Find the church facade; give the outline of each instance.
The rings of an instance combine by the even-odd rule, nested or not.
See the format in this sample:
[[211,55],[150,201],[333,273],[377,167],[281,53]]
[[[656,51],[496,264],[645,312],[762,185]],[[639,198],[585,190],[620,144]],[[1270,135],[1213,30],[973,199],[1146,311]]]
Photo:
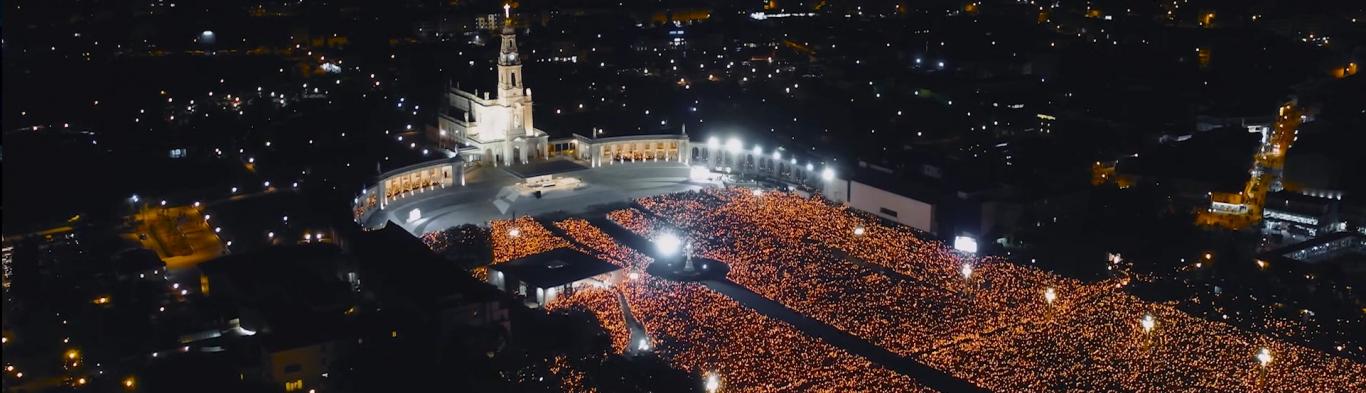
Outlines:
[[532,94],[530,89],[523,86],[522,63],[517,47],[515,30],[509,22],[502,27],[500,49],[497,61],[497,85],[494,97],[490,97],[488,92],[478,93],[452,88],[446,94],[446,108],[438,117],[439,137],[443,145],[452,142],[461,145],[460,151],[467,161],[476,161],[495,166],[516,165],[546,158],[548,154],[548,134],[534,127]]

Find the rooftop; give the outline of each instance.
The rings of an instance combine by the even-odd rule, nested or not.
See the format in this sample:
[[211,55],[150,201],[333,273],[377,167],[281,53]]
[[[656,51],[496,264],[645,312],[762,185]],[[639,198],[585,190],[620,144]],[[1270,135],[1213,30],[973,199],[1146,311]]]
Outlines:
[[492,270],[503,272],[538,288],[547,288],[559,286],[619,269],[619,267],[569,248],[559,248],[554,250],[493,266]]

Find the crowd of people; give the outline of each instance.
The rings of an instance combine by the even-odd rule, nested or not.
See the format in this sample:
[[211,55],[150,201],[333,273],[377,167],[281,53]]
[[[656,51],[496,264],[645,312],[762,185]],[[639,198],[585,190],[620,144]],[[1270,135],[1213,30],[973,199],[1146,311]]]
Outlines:
[[[609,215],[619,225],[647,237],[666,226],[691,239],[698,254],[728,263],[728,279],[804,314],[903,355],[912,356],[956,376],[994,390],[1162,390],[1192,388],[1235,390],[1261,388],[1332,391],[1348,386],[1360,391],[1366,378],[1366,367],[1340,358],[1188,315],[1168,306],[1144,302],[1121,291],[1123,277],[1088,284],[995,258],[976,258],[956,253],[937,241],[925,241],[908,229],[883,225],[874,219],[819,200],[778,192],[757,193],[744,189],[712,189],[700,192],[657,196],[637,200],[649,213],[622,210]],[[1173,324],[1181,327],[1145,331],[1138,320],[1142,315],[1155,315],[1160,325]],[[1253,356],[1262,348],[1281,355],[1265,367]]]
[[[608,212],[608,220],[649,240],[670,232],[691,243],[694,254],[729,264],[727,279],[796,311],[879,346],[990,390],[1185,390],[1366,391],[1366,365],[1185,313],[1169,305],[1146,302],[1123,291],[1128,279],[1121,277],[1087,283],[993,257],[980,258],[954,251],[907,228],[885,225],[874,218],[819,199],[778,192],[755,192],[745,189],[711,189],[638,199],[638,207]],[[613,351],[620,354],[634,349],[619,294],[649,337],[651,350],[679,369],[720,375],[727,390],[761,392],[803,390],[903,391],[925,389],[913,380],[758,313],[700,284],[674,282],[650,275],[645,269],[653,260],[582,219],[569,219],[552,224],[568,236],[562,239],[532,218],[491,221],[494,264],[566,246],[624,268],[619,279],[556,299],[547,309],[581,309],[594,314],[611,337]],[[1146,315],[1152,317],[1150,327],[1140,320]],[[1266,363],[1257,357],[1265,349]]]
[[492,261],[495,265],[564,247],[569,247],[569,243],[563,239],[553,234],[536,220],[528,216],[522,216],[511,220],[494,220],[490,221],[493,252]]
[[[567,220],[555,223],[576,242],[591,249],[585,251],[628,270],[624,278],[610,287],[624,294],[632,313],[655,342],[652,348],[675,367],[703,374],[714,373],[720,377],[727,391],[769,392],[796,391],[912,391],[925,389],[913,380],[809,336],[789,325],[761,315],[702,285],[671,282],[651,275],[645,271],[652,259],[639,251],[623,246],[601,230],[582,220]],[[615,213],[619,220],[632,220],[628,216],[636,213]],[[617,307],[597,302],[597,307]]]
[[557,297],[544,307],[547,311],[576,310],[586,311],[594,315],[611,340],[611,351],[615,354],[623,354],[627,349],[630,339],[630,332],[626,324],[623,312],[620,306],[616,293],[613,288],[599,287],[585,287],[577,290],[568,295]]
[[[871,220],[864,220],[818,201],[781,193],[755,194],[738,190],[712,190],[702,193],[680,194],[643,199],[641,205],[690,233],[697,254],[727,263],[731,268],[728,279],[813,318],[907,357],[938,347],[1035,320],[1069,308],[1079,295],[1047,300],[1043,294],[1047,288],[1054,288],[1054,293],[1080,294],[1079,283],[1045,275],[1032,275],[1009,264],[994,263],[977,266],[971,276],[963,277],[958,269],[945,281],[924,272],[891,273],[872,267],[883,259],[866,260],[855,255],[882,256],[867,251],[876,248],[921,247],[909,250],[922,260],[933,260],[944,267],[959,261],[953,254],[910,236],[893,237]],[[659,227],[643,214],[623,213],[617,217],[635,217],[635,228]],[[853,228],[865,228],[856,236]]]

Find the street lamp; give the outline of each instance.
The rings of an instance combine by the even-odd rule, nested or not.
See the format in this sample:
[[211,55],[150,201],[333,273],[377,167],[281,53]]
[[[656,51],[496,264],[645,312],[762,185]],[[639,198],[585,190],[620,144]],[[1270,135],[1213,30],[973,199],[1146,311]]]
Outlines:
[[1047,303],[1051,305],[1055,301],[1057,297],[1056,291],[1051,287],[1044,290],[1044,297]]
[[1140,320],[1140,324],[1145,333],[1149,333],[1154,329],[1155,325],[1155,318],[1150,314],[1145,314],[1143,318]]
[[969,253],[976,253],[978,250],[978,245],[976,240],[969,236],[956,236],[954,240],[954,248],[959,251]]
[[973,271],[972,265],[968,263],[964,263],[961,268],[960,272],[964,279],[970,279],[972,275]]
[[861,236],[865,234],[865,228],[861,226],[854,228],[853,233],[856,236]]
[[728,139],[726,143],[726,149],[732,153],[740,153],[742,150],[742,142],[740,139],[732,137],[733,138]]
[[678,252],[682,243],[681,239],[672,233],[665,233],[654,241],[659,252],[661,254],[665,256],[672,256]]
[[717,392],[720,388],[720,383],[719,376],[714,372],[707,375],[704,386],[705,390],[709,393],[713,393]]
[[1257,360],[1262,367],[1266,367],[1272,362],[1273,358],[1268,348],[1262,347],[1256,356]]
[[509,237],[515,238],[519,237],[520,233],[520,229],[515,227],[510,229],[508,233]]

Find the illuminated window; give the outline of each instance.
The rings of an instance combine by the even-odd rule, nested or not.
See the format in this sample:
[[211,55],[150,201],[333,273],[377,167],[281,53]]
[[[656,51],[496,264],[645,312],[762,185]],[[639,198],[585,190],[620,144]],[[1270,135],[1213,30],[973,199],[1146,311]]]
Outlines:
[[298,391],[303,389],[304,385],[303,381],[300,379],[291,381],[285,383],[285,391]]

